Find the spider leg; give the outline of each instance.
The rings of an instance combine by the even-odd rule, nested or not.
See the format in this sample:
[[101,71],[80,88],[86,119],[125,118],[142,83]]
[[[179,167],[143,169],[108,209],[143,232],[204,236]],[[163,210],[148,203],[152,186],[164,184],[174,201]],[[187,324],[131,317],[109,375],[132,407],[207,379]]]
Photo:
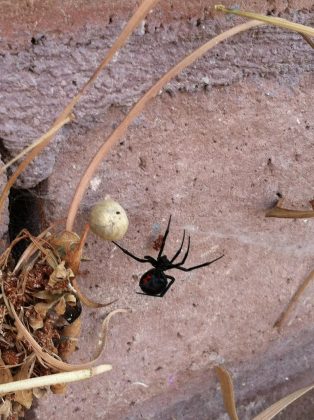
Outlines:
[[145,260],[153,265],[153,267],[156,267],[157,263],[157,262],[153,257],[149,256],[144,256],[144,258]]
[[187,250],[181,262],[174,264],[170,265],[167,269],[168,270],[173,268],[177,268],[184,264],[187,258],[189,252],[190,246],[190,235],[188,238],[188,245]]
[[174,256],[171,260],[170,263],[174,263],[172,262],[177,258],[180,253],[182,249],[185,237],[185,229],[184,231],[182,241],[180,247]]
[[147,293],[140,292],[136,292],[136,294],[138,294],[154,297],[163,297],[160,295],[151,295]]
[[203,267],[207,266],[222,258],[225,255],[221,255],[221,256],[209,262],[204,263],[196,266],[188,267],[190,268],[180,267],[176,265],[171,267],[171,268],[175,268],[182,271],[190,271]]
[[157,261],[160,258],[163,252],[165,244],[169,231],[171,220],[171,215],[170,215],[167,227],[164,235],[163,238],[159,253],[158,254]]
[[151,262],[145,259],[142,259],[137,257],[122,247],[117,243],[113,241],[112,241],[117,247],[123,251],[123,253],[124,253],[135,260],[142,263],[149,263]]
[[171,276],[167,275],[166,274],[167,279],[171,279],[170,280],[164,291],[162,293],[161,292],[159,296],[162,297],[164,296],[173,284],[175,280],[175,278]]

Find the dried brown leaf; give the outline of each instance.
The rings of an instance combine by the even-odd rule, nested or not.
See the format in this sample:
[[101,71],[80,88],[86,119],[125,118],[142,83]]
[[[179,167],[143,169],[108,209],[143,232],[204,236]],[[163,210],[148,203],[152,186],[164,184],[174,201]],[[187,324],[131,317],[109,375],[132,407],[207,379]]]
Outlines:
[[39,299],[45,300],[49,302],[50,301],[55,301],[56,297],[50,291],[44,290],[43,291],[35,292],[37,293],[32,293],[32,297],[33,296]]
[[48,388],[46,387],[42,387],[40,388],[33,388],[32,390],[33,394],[35,397],[35,398],[39,399],[45,396],[46,396],[47,392],[48,392]]
[[8,419],[12,411],[12,404],[10,400],[6,399],[0,406],[0,416],[4,416],[3,417],[4,420]]
[[77,302],[77,299],[75,295],[71,293],[67,293],[63,296],[64,298],[66,303],[74,304],[74,306]]
[[12,382],[13,380],[13,378],[10,369],[5,367],[5,364],[1,358],[0,359],[0,367],[1,365],[0,372],[0,382],[1,384],[4,383]]
[[[32,371],[32,370],[34,363],[35,357],[34,355],[30,357],[29,357],[21,367],[19,372],[14,376],[14,381],[18,381],[30,378]],[[33,394],[32,390],[24,390],[15,393],[14,400],[28,409],[30,408],[32,404]]]
[[61,338],[61,342],[58,349],[61,358],[66,360],[75,351],[77,344],[78,338],[80,334],[81,328],[81,319],[79,318],[69,325],[64,327],[62,333]]
[[65,265],[65,261],[60,262],[57,266],[53,272],[50,276],[48,284],[48,287],[51,292],[51,293],[58,294],[62,293],[62,292],[67,290],[71,283],[71,279],[75,277],[74,276],[73,272],[70,268],[66,268]]
[[67,337],[70,338],[76,338],[80,335],[81,325],[81,320],[82,319],[78,318],[73,323],[66,326],[63,329],[62,335]]
[[43,328],[44,324],[42,316],[38,315],[38,317],[30,317],[29,319],[29,323],[33,330],[35,331],[39,329]]
[[63,232],[51,238],[50,242],[51,244],[59,255],[61,259],[67,262],[68,262],[68,258],[69,254],[75,252],[80,243],[80,237],[76,233],[67,231],[63,231]]
[[34,308],[37,313],[38,314],[42,316],[42,318],[45,318],[49,309],[51,309],[58,300],[58,298],[52,301],[45,303],[47,302],[40,302],[34,305]]
[[66,307],[66,301],[63,295],[57,304],[56,304],[54,308],[55,312],[59,315],[63,315],[65,313]]
[[62,259],[73,272],[74,274],[78,273],[82,257],[83,248],[89,231],[89,226],[87,223],[86,225],[81,238],[75,233],[67,231],[63,231],[59,236],[52,238],[51,242]]
[[50,388],[53,393],[56,394],[60,395],[65,394],[65,393],[67,390],[67,384],[54,384],[56,385],[51,385]]

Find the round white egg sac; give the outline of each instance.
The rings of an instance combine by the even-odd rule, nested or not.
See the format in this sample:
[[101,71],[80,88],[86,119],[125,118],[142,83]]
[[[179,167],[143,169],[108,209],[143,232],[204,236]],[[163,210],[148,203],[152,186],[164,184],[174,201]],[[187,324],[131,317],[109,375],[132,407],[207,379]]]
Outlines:
[[129,222],[125,211],[121,205],[117,202],[111,199],[106,199],[99,202],[91,208],[89,223],[90,221],[90,227],[93,233],[106,240],[113,241],[120,240],[124,236],[127,231]]

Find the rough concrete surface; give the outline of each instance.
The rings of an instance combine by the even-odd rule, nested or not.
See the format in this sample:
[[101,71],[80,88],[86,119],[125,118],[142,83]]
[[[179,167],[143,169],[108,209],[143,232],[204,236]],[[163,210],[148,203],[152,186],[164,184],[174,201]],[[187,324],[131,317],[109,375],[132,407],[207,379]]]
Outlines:
[[[80,283],[85,293],[101,302],[120,298],[111,308],[129,308],[130,312],[112,319],[106,351],[102,359],[113,364],[113,371],[97,379],[71,386],[65,397],[52,395],[41,401],[29,418],[73,419],[89,417],[101,419],[226,419],[219,388],[212,370],[213,364],[224,363],[234,375],[240,419],[249,419],[273,402],[298,388],[313,383],[313,285],[309,286],[281,335],[273,328],[273,324],[301,282],[313,267],[313,220],[265,219],[265,211],[283,194],[288,207],[306,209],[313,196],[313,50],[297,35],[271,28],[260,28],[236,38],[211,52],[188,69],[151,102],[99,168],[83,201],[76,227],[80,231],[93,204],[108,194],[120,202],[129,214],[130,228],[121,244],[138,256],[155,255],[153,240],[164,231],[170,213],[174,217],[165,253],[170,257],[179,246],[184,228],[191,237],[191,252],[186,265],[194,265],[224,254],[224,258],[210,266],[191,273],[175,272],[176,282],[163,300],[137,295],[139,277],[148,267],[128,258],[115,246],[90,235],[84,252],[91,260],[83,263]],[[50,10],[51,2],[25,2],[22,17],[18,17],[13,30],[1,19],[1,92],[0,125],[3,157],[13,154],[48,127],[69,98],[88,77],[118,33],[134,5],[127,9],[124,2],[79,2],[66,2],[62,9],[58,3]],[[211,2],[180,2],[162,2],[133,37],[76,110],[76,121],[62,130],[54,145],[27,171],[20,184],[29,187],[48,177],[47,194],[42,198],[47,218],[56,220],[65,216],[78,180],[91,157],[132,105],[164,71],[187,53],[238,20],[227,16],[213,20],[210,10]],[[249,9],[277,13],[308,24],[314,21],[312,2],[248,2],[240,3]],[[96,330],[107,311],[103,310],[83,312],[84,331],[74,360],[89,360],[97,341]],[[314,409],[313,396],[309,396],[280,418],[310,419]],[[7,1],[7,16],[14,16],[15,4]],[[66,8],[67,26],[60,17]],[[110,6],[116,10],[110,22]],[[47,11],[57,19],[47,19]]]
[[[84,27],[74,28],[72,32],[42,31],[37,26],[23,34],[23,40],[10,42],[4,37],[0,41],[1,49],[0,62],[1,70],[0,141],[3,158],[7,160],[16,154],[47,130],[67,102],[88,79],[126,22],[120,20],[112,21],[109,25],[106,19],[104,26],[87,23]],[[76,109],[77,123],[72,127],[64,130],[58,134],[45,153],[38,157],[20,177],[18,185],[24,188],[32,188],[52,173],[60,142],[67,141],[73,130],[80,133],[93,128],[97,122],[103,121],[110,106],[125,106],[133,104],[163,73],[187,54],[212,37],[234,24],[237,20],[220,16],[217,20],[202,20],[202,14],[199,19],[175,20],[170,24],[147,25],[143,24],[96,82],[94,87]],[[168,91],[182,90],[192,92],[207,88],[227,85],[252,76],[267,78],[278,74],[289,83],[296,83],[300,74],[311,71],[313,63],[312,51],[299,35],[274,28],[260,28],[217,47],[185,71],[167,86]],[[311,16],[303,9],[289,14],[296,22],[311,24]],[[6,34],[4,25],[2,31]]]

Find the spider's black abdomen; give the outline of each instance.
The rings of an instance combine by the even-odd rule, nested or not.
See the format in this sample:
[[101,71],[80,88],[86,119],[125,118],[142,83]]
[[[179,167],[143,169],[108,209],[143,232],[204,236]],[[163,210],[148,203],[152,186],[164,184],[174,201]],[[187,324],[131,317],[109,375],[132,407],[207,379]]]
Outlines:
[[154,268],[144,273],[140,280],[139,285],[143,292],[150,295],[157,295],[161,293],[167,286],[168,282],[166,277],[163,272],[158,270]]

